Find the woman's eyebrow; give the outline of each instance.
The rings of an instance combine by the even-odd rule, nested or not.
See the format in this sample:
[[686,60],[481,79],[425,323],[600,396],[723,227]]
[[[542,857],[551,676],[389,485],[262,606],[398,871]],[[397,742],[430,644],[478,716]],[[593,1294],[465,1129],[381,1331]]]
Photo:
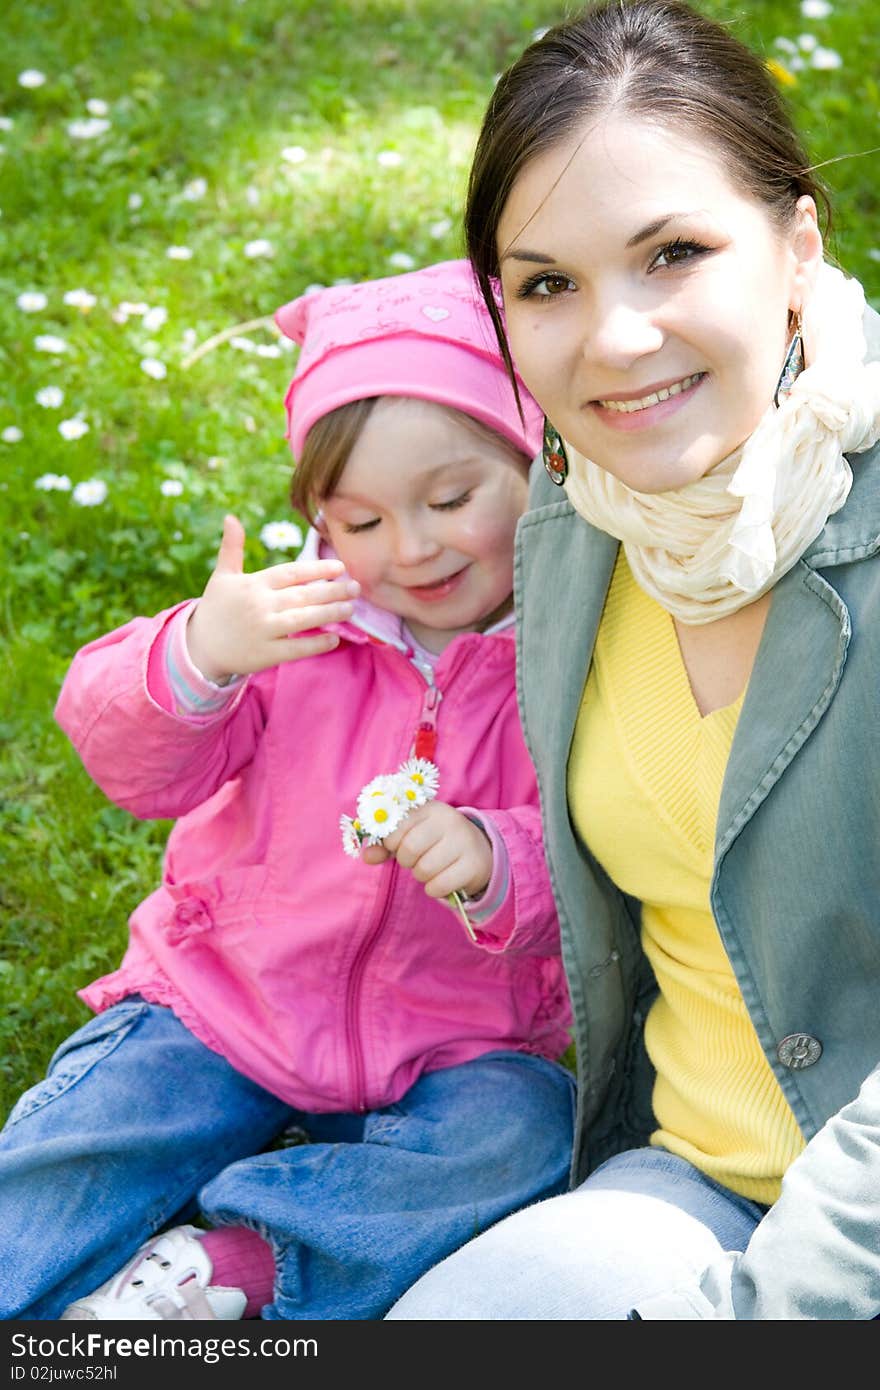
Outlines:
[[[693,213],[683,212],[671,212],[655,219],[635,233],[626,241],[626,248],[630,249],[653,237],[662,231],[669,223],[691,217]],[[551,265],[557,264],[556,259],[548,254],[523,248],[514,248],[503,253],[500,258],[500,262],[510,259],[526,262]]]

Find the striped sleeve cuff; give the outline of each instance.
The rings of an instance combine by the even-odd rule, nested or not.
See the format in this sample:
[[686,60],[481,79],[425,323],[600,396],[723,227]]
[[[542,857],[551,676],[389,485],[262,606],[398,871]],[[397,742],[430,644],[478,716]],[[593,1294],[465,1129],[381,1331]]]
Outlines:
[[191,607],[178,614],[171,624],[165,651],[166,672],[176,714],[182,717],[199,718],[209,717],[224,709],[245,677],[235,676],[222,687],[206,679],[191,662],[186,643],[186,630]]

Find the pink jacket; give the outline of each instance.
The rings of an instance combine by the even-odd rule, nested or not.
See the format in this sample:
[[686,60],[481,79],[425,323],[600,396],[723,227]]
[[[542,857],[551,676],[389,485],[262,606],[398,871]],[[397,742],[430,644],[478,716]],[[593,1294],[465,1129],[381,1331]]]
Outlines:
[[[395,1102],[423,1072],[454,1065],[500,1047],[558,1057],[568,1044],[570,1019],[553,898],[543,854],[536,778],[522,738],[516,703],[513,630],[459,636],[443,652],[434,674],[440,702],[402,649],[372,636],[354,621],[336,628],[344,639],[332,653],[288,663],[246,679],[222,710],[197,717],[176,715],[165,672],[165,646],[184,605],[151,619],[137,618],[76,654],[55,709],[91,776],[111,799],[140,818],[174,818],[161,884],[130,916],[130,941],[120,968],[79,992],[96,1012],[134,992],[171,1008],[193,1033],[245,1075],[305,1112],[372,1110]],[[349,859],[341,849],[339,814],[353,813],[360,788],[378,773],[394,771],[409,754],[418,724],[436,721],[439,798],[474,814],[502,847],[501,900],[495,901],[497,873],[483,898],[490,915],[475,914],[476,946],[450,907],[427,898],[421,885],[392,861],[378,868]]]

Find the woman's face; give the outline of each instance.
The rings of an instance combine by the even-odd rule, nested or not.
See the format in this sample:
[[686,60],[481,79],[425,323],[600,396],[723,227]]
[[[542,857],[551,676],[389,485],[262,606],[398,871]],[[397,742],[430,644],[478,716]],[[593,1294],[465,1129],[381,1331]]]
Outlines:
[[762,205],[735,188],[715,151],[707,146],[639,119],[609,116],[527,163],[515,183],[499,223],[498,248],[506,320],[512,355],[525,382],[558,431],[582,453],[635,490],[649,493],[677,488],[702,476],[748,437],[772,400],[789,336],[789,310],[801,307],[822,252],[812,199],[801,198],[791,233],[779,232]]

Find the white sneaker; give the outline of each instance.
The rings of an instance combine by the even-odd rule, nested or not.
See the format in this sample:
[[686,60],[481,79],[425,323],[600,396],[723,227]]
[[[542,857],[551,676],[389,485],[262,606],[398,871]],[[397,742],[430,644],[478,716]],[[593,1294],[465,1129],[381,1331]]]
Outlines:
[[235,1320],[242,1318],[247,1302],[246,1294],[240,1289],[210,1285],[212,1265],[196,1227],[184,1225],[165,1232],[142,1245],[130,1262],[115,1276],[90,1295],[71,1303],[61,1315],[61,1320]]

